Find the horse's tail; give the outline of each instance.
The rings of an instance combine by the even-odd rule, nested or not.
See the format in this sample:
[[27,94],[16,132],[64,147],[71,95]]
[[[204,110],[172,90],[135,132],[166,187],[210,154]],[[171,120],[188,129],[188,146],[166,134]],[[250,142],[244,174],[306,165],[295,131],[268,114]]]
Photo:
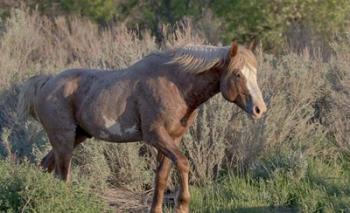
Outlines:
[[25,82],[24,83],[20,90],[20,92],[18,98],[17,109],[17,113],[19,117],[20,121],[26,119],[29,114],[35,118],[37,118],[35,111],[34,104],[35,98],[36,100],[37,93],[41,87],[42,86],[47,82],[50,77],[51,76],[45,75],[37,75],[32,77]]

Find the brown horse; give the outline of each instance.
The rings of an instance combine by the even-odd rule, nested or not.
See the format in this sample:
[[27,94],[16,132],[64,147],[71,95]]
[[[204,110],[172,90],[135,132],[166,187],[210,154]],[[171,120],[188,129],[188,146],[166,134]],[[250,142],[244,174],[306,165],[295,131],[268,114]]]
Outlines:
[[124,70],[112,71],[101,71],[82,69],[67,70],[55,76],[47,76],[41,75],[33,77],[26,82],[21,93],[19,103],[19,109],[23,115],[28,113],[41,122],[47,133],[52,149],[43,159],[41,163],[42,167],[50,172],[54,170],[56,175],[66,181],[70,180],[70,171],[73,149],[87,138],[92,137],[116,143],[142,141],[155,147],[158,151],[158,166],[155,179],[155,188],[151,212],[161,212],[164,192],[172,162],[180,173],[181,185],[176,204],[176,212],[188,212],[190,197],[188,182],[189,163],[178,147],[182,137],[193,121],[198,107],[220,91],[225,99],[236,104],[254,118],[260,118],[266,109],[262,95],[257,83],[257,64],[256,59],[252,51],[233,42],[231,46],[225,47],[201,46],[189,46],[151,54]]

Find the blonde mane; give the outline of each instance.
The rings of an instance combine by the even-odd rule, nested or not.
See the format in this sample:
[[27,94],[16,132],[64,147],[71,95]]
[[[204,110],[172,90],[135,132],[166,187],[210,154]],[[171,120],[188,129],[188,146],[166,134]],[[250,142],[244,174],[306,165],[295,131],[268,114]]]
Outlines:
[[200,73],[205,71],[211,68],[219,62],[223,60],[225,61],[227,57],[230,46],[222,47],[218,47],[205,45],[195,46],[190,45],[183,47],[174,49],[169,51],[171,55],[171,60],[167,63],[172,64],[177,64],[182,67],[183,71],[194,73]]

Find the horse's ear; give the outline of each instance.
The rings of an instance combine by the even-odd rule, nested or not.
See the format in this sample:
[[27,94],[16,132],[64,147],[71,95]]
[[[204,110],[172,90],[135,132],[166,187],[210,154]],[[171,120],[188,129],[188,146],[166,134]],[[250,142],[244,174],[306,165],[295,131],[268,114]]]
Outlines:
[[258,44],[258,43],[257,39],[253,39],[250,43],[249,41],[248,48],[248,49],[252,51],[253,52],[254,52]]
[[236,55],[238,51],[238,44],[236,40],[233,40],[231,45],[230,52],[230,56],[232,59],[235,55],[236,57]]

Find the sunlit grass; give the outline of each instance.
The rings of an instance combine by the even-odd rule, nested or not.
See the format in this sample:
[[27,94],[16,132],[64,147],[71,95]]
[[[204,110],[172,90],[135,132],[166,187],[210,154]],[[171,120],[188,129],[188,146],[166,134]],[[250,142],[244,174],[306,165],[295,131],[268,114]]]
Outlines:
[[3,212],[92,212],[99,212],[108,211],[107,207],[97,195],[90,190],[87,184],[81,181],[78,184],[74,183],[67,185],[63,182],[44,172],[26,162],[20,164],[16,164],[10,161],[0,160],[0,211]]
[[233,212],[231,211],[243,212],[325,212],[332,211],[345,212],[350,210],[350,189],[349,168],[345,170],[338,165],[325,163],[318,160],[310,162],[304,177],[296,177],[281,170],[275,172],[267,179],[256,177],[253,173],[241,177],[232,175],[224,178],[219,182],[207,186],[192,188],[192,195],[191,212]]

